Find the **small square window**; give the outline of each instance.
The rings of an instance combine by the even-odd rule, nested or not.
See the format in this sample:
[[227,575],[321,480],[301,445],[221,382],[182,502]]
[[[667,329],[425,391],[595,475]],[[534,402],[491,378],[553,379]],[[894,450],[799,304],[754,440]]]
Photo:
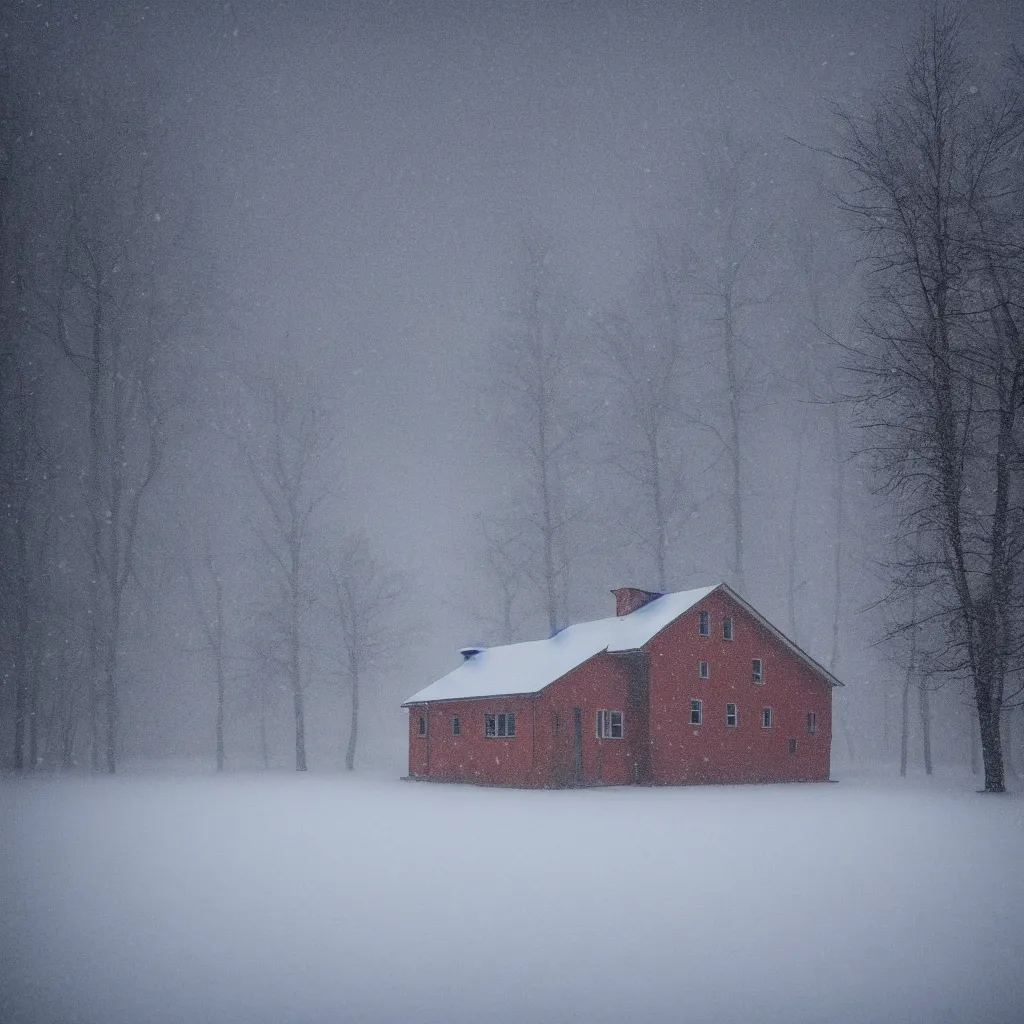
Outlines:
[[763,683],[763,664],[761,659],[757,658],[752,659],[752,683],[757,684]]
[[460,736],[461,727],[460,718],[458,715],[452,717],[452,735],[457,737]]
[[723,638],[728,641],[734,640],[733,619],[731,618],[727,618],[723,620]]
[[418,725],[418,734],[421,738],[426,736],[427,732],[427,720],[425,715],[420,715]]
[[797,752],[797,740],[792,738],[788,740],[788,747],[790,755],[795,755]]
[[699,635],[703,637],[708,637],[710,634],[710,616],[709,612],[703,611],[699,613]]
[[808,734],[815,734],[817,730],[816,721],[816,712],[808,712],[806,718],[806,722]]
[[763,728],[768,729],[772,728],[772,710],[769,706],[763,709],[762,716],[762,724]]
[[699,661],[699,679],[709,679],[709,663],[706,661]]
[[729,727],[736,727],[738,724],[738,714],[737,705],[734,703],[728,703],[726,706],[726,725]]
[[596,734],[598,738],[611,739],[624,739],[623,713],[618,711],[600,710],[597,714],[597,725]]
[[702,700],[691,700],[690,719],[690,725],[698,725],[698,726],[702,724]]

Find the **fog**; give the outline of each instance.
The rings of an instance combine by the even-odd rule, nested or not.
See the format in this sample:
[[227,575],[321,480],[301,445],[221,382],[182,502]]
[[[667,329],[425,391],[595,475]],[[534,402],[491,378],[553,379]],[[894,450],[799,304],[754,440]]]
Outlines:
[[[91,2],[8,0],[0,6],[0,1022],[562,1020],[1015,1022],[1024,1003],[1021,858],[1024,644],[1024,248],[1024,3],[976,0],[957,17],[909,0],[606,0]],[[831,784],[532,791],[408,784],[406,699],[460,664],[460,649],[544,638],[614,611],[612,588],[681,591],[725,583],[845,685],[834,690]]]
[[[275,513],[265,493],[269,391],[318,415],[304,480],[308,517],[301,560],[301,673],[311,768],[338,768],[348,739],[350,691],[327,569],[357,534],[394,591],[360,682],[365,716],[356,763],[403,769],[402,699],[454,665],[460,645],[544,636],[554,624],[609,614],[611,586],[680,589],[726,580],[845,681],[833,754],[844,764],[897,757],[900,650],[879,642],[889,624],[878,555],[890,539],[893,512],[874,491],[869,462],[841,396],[841,359],[832,339],[849,337],[862,301],[858,241],[834,200],[842,170],[814,148],[830,144],[836,105],[855,110],[885,86],[918,28],[921,9],[905,2],[819,3],[239,3],[216,4],[7,4],[4,11],[8,256],[24,270],[4,301],[31,405],[21,429],[6,423],[6,453],[30,447],[26,586],[35,595],[26,667],[39,679],[30,713],[37,766],[96,767],[98,747],[121,763],[182,758],[213,764],[216,693],[209,625],[216,583],[223,604],[224,756],[227,768],[291,764],[295,745],[275,558]],[[95,629],[113,613],[95,594],[99,534],[88,488],[98,473],[83,375],[92,314],[108,297],[121,333],[159,293],[145,398],[160,414],[160,465],[146,476],[146,432],[133,429],[142,398],[126,407],[120,459],[126,470],[113,682],[103,682]],[[543,287],[547,329],[557,324],[563,387],[553,421],[564,438],[551,471],[563,524],[551,615],[517,523],[531,522],[521,416],[509,373],[530,272]],[[680,321],[679,387],[665,425],[666,460],[682,463],[668,507],[661,576],[626,464],[635,454],[632,417],[607,347],[609,324],[628,322],[652,360],[640,376],[657,378],[657,310],[652,287],[659,252]],[[739,267],[734,309],[741,362],[736,474],[743,492],[731,495],[720,364],[722,315],[708,283],[727,266]],[[982,75],[995,75],[1024,21],[1015,3],[972,5],[968,45]],[[936,684],[932,712],[938,761],[962,765],[970,756],[970,719],[962,679]],[[4,758],[12,747],[19,658],[13,614],[4,635]],[[126,239],[146,250],[124,295],[87,280],[87,251],[115,277],[126,265]],[[512,617],[503,614],[495,555],[519,564]],[[731,502],[742,503],[744,550],[734,544]],[[4,597],[11,609],[21,600],[13,572]]]

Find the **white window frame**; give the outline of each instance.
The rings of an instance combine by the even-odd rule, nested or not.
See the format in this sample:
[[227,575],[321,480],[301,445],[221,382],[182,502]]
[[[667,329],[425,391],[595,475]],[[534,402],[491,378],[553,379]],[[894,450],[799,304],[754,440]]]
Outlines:
[[[739,717],[737,704],[733,703],[726,703],[726,726],[729,728],[734,728],[738,727],[738,723]],[[730,718],[733,720],[730,722]]]
[[764,707],[762,713],[762,728],[767,729],[771,729],[773,726],[773,711],[771,707]]
[[726,617],[723,621],[722,625],[723,631],[723,639],[727,641],[733,641],[735,634],[734,621],[732,617]]
[[704,637],[710,637],[710,613],[706,611],[701,611],[699,614],[699,636]]
[[700,726],[702,723],[702,700],[698,699],[691,699],[690,706],[690,726]]
[[515,713],[511,712],[484,714],[484,738],[505,739],[516,737],[515,718]]
[[806,714],[806,725],[808,734],[813,735],[817,733],[817,719],[816,712],[811,711]]
[[698,677],[703,680],[710,679],[710,673],[709,662],[705,661],[699,661],[698,670]]
[[759,685],[764,683],[764,675],[763,660],[760,658],[754,658],[752,661],[752,683]]
[[624,740],[624,716],[621,711],[605,710],[598,710],[596,716],[596,735],[598,739]]

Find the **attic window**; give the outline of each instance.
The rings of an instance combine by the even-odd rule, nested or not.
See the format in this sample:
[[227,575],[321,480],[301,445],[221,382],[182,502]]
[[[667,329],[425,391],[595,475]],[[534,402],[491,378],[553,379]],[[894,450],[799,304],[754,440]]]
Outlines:
[[817,732],[816,716],[816,712],[808,712],[806,718],[808,734],[813,734]]
[[421,738],[426,737],[427,733],[427,720],[425,715],[421,714],[419,717],[418,726],[418,736]]
[[622,712],[617,711],[599,710],[597,714],[597,728],[596,732],[597,738],[612,739],[624,739],[623,716]]
[[731,618],[725,618],[723,621],[723,638],[728,641],[734,640],[733,619]]
[[515,727],[515,713],[502,713],[494,715],[485,715],[485,737],[492,738],[514,738],[516,734]]
[[710,613],[706,611],[699,612],[699,635],[703,637],[708,637],[710,634]]
[[456,737],[460,736],[461,732],[461,726],[460,717],[457,715],[452,717],[452,735]]

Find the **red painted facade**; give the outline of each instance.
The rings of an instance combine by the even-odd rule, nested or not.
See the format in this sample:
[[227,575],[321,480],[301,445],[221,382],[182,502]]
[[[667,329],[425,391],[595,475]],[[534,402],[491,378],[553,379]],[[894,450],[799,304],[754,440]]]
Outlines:
[[[409,774],[412,778],[522,787],[549,787],[642,784],[661,785],[755,782],[824,781],[829,778],[831,735],[831,681],[827,674],[801,656],[723,588],[718,587],[636,651],[597,654],[535,694],[433,701],[409,706]],[[515,737],[485,736],[485,716],[515,714]],[[622,739],[598,736],[599,711],[622,713]],[[692,701],[700,701],[700,724],[691,723]],[[700,636],[701,613],[707,613],[708,636]],[[731,639],[725,638],[725,621],[732,621]],[[760,661],[760,682],[755,681],[755,660]],[[701,678],[701,662],[706,663],[707,678]],[[632,595],[625,605],[633,611]],[[458,716],[458,736],[452,727]]]

